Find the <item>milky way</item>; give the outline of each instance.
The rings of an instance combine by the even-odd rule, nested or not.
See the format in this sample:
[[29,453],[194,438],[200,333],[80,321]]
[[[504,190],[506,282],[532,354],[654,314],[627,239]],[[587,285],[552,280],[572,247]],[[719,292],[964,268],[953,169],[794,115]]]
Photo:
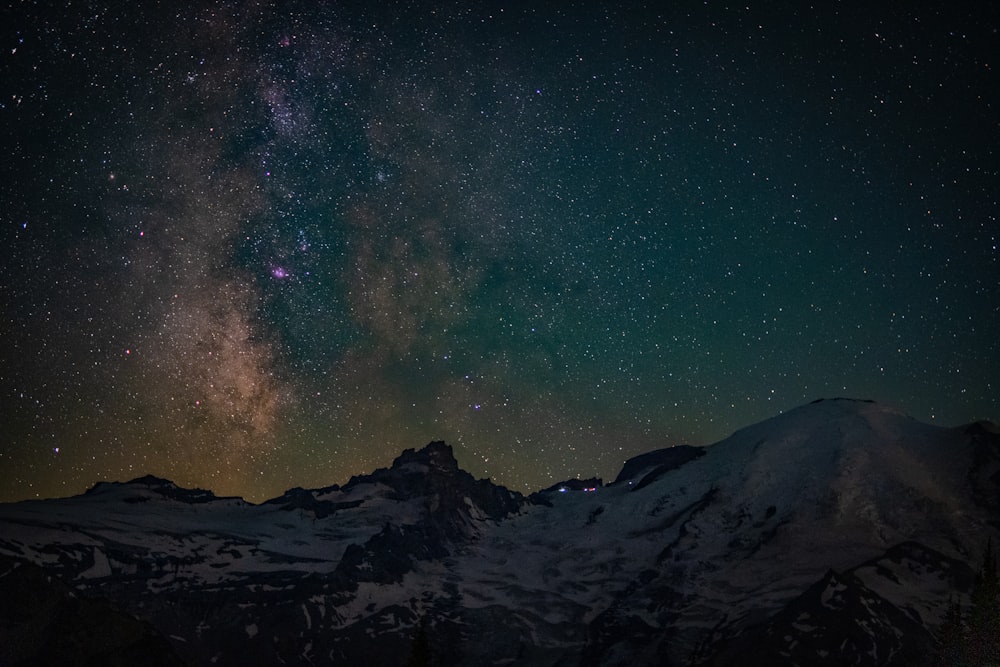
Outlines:
[[3,232],[0,500],[79,493],[96,481],[151,474],[260,501],[291,487],[342,483],[434,438],[451,442],[463,468],[525,492],[575,475],[612,477],[627,456],[676,443],[711,443],[742,426],[818,397],[844,395],[882,400],[943,426],[998,416],[996,376],[1000,366],[1000,226],[997,219],[997,16],[992,10],[800,11],[713,7],[661,9],[655,3],[552,9],[501,5],[412,5],[383,10],[360,3],[265,5],[196,3],[180,8],[132,5],[8,10],[0,48]]

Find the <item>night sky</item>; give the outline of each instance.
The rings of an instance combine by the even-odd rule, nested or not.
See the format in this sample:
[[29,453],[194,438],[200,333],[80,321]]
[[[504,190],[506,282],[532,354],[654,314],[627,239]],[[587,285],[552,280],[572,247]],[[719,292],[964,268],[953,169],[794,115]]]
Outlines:
[[387,9],[364,3],[11,3],[0,17],[0,501],[78,494],[99,480],[127,480],[147,473],[259,502],[294,486],[320,487],[387,465],[403,449],[445,439],[464,469],[525,493],[573,476],[613,478],[626,458],[661,446],[714,443],[735,430],[819,397],[844,396],[881,400],[923,421],[949,426],[1000,415],[1000,66],[997,10],[966,11],[935,3],[882,3],[808,10],[799,3],[411,3]]

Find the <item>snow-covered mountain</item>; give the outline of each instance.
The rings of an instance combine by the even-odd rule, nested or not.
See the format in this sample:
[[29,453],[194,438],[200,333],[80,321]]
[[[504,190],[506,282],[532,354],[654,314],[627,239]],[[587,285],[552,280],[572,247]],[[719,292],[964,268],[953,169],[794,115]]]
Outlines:
[[[155,649],[161,664],[403,664],[423,646],[433,665],[907,665],[927,662],[950,599],[966,599],[986,541],[1000,532],[1000,430],[988,422],[947,429],[926,425],[877,403],[838,399],[814,402],[738,432],[713,446],[662,449],[629,460],[614,483],[572,480],[526,497],[463,472],[444,442],[403,452],[391,467],[321,490],[294,489],[262,505],[183,488],[155,477],[98,485],[79,497],[0,505],[0,594],[8,609],[0,615],[0,664],[38,664],[71,649],[76,655],[131,656]],[[78,638],[85,628],[102,639],[95,647]],[[105,597],[103,617],[84,605]],[[60,613],[39,613],[39,597]]]

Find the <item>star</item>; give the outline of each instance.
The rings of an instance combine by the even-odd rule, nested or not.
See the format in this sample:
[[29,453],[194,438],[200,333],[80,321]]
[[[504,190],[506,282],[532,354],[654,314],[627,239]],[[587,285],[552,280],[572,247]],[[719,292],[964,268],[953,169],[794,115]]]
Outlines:
[[[822,396],[873,398],[948,426],[997,416],[996,368],[1000,367],[1000,263],[993,149],[981,130],[994,125],[1000,90],[982,56],[995,39],[983,10],[917,7],[908,13],[779,12],[767,6],[675,8],[642,3],[600,13],[487,3],[468,11],[402,9],[390,19],[368,7],[267,5],[239,14],[201,0],[152,12],[126,7],[112,30],[94,32],[84,6],[59,10],[23,3],[7,18],[17,42],[8,43],[0,99],[4,224],[0,266],[0,410],[5,424],[0,500],[84,490],[97,481],[145,473],[260,501],[294,486],[326,486],[389,463],[404,448],[447,440],[466,469],[527,493],[576,474],[614,478],[623,459],[658,447],[715,442],[744,426]],[[65,467],[35,465],[53,442],[74,443]]]

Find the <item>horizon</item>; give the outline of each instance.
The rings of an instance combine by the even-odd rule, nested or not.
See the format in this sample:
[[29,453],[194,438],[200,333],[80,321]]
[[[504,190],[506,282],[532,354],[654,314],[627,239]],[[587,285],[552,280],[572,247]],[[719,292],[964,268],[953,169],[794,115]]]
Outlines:
[[[257,500],[243,495],[219,493],[214,489],[196,485],[186,485],[170,478],[152,472],[140,473],[128,478],[95,480],[82,490],[59,496],[33,496],[8,500],[0,500],[0,504],[15,503],[24,501],[69,499],[87,494],[102,484],[126,485],[150,479],[171,484],[184,490],[209,492],[218,499],[238,499],[253,505],[265,504],[283,496],[289,491],[296,489],[311,491],[335,487],[342,488],[355,478],[368,476],[379,470],[390,468],[405,452],[419,452],[437,443],[442,443],[452,451],[459,469],[472,474],[463,464],[459,453],[451,443],[440,439],[429,441],[419,446],[402,447],[385,465],[378,465],[368,470],[355,472],[345,480],[306,486],[299,484],[286,487],[278,493],[264,496]],[[612,483],[630,460],[651,452],[679,446],[706,448],[718,445],[746,428],[767,422],[795,410],[822,403],[840,401],[873,405],[913,419],[914,417],[898,407],[871,399],[838,396],[818,398],[777,413],[762,420],[738,427],[721,439],[704,443],[676,443],[639,452],[623,460],[610,477],[596,472],[589,474],[578,474],[554,480],[545,486],[529,489],[515,489],[491,477],[479,477],[473,474],[476,479],[484,479],[495,485],[526,496],[543,491],[555,485],[573,480],[599,478],[602,487]],[[985,422],[1000,428],[1000,421],[990,419],[978,420],[945,426],[917,419],[921,424],[937,426],[944,428],[959,428],[973,424]]]

